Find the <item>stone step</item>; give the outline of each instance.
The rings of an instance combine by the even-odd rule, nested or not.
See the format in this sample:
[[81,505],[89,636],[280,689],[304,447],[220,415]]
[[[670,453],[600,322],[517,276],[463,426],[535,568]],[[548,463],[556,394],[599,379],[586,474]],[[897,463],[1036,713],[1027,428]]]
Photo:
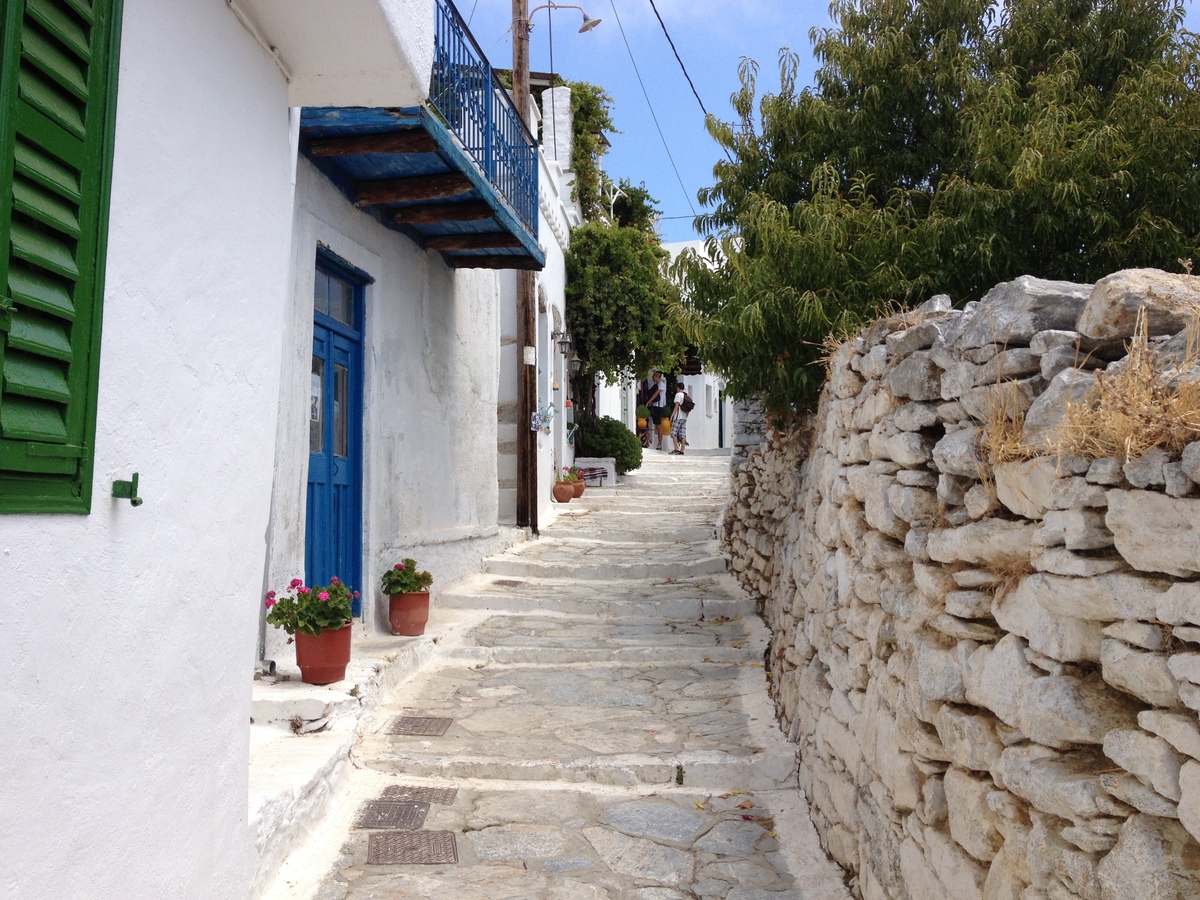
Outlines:
[[554,754],[539,756],[528,753],[460,755],[438,751],[420,751],[398,747],[393,738],[375,735],[361,740],[353,755],[357,765],[397,775],[454,780],[471,779],[599,784],[625,787],[640,786],[668,786],[680,784],[691,789],[726,791],[732,786],[745,791],[776,790],[795,786],[797,764],[794,752],[764,752],[741,757],[721,750],[685,751],[667,757],[639,754],[590,755],[567,759]]
[[437,606],[449,609],[484,609],[505,612],[551,612],[593,615],[603,617],[628,617],[670,620],[693,620],[752,615],[755,610],[754,600],[738,590],[728,574],[716,574],[694,578],[646,581],[642,596],[630,597],[630,581],[573,581],[553,578],[480,575],[460,582],[438,595]]
[[[652,544],[670,544],[680,542],[701,542],[716,539],[716,527],[711,524],[704,524],[672,526],[669,522],[658,528],[652,523],[643,524],[641,528],[631,528],[632,522],[618,522],[614,526],[603,528],[600,540],[617,543]],[[596,541],[594,522],[589,526],[588,521],[598,514],[577,519],[571,518],[556,520],[553,533],[558,537],[590,541]]]
[[715,575],[725,571],[725,559],[716,555],[691,559],[649,559],[645,562],[619,563],[608,560],[601,562],[575,562],[568,553],[560,554],[549,554],[545,557],[513,556],[493,557],[484,561],[484,570],[489,575],[543,578],[576,578],[588,581],[609,581],[652,580],[656,578],[686,578],[697,575]]

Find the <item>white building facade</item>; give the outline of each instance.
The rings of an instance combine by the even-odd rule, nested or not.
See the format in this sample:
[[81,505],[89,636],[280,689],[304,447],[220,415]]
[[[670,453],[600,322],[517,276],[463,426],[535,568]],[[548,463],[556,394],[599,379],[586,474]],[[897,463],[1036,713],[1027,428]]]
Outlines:
[[[534,226],[522,232],[520,211],[469,171],[467,201],[495,205],[484,225],[454,225],[454,235],[399,222],[404,201],[375,205],[329,161],[388,162],[334,146],[373,131],[361,123],[329,137],[329,109],[427,109],[441,0],[124,0],[1,0],[5,77],[0,93],[2,267],[8,286],[0,301],[0,576],[12,606],[0,636],[0,711],[8,722],[0,746],[0,893],[28,900],[74,897],[243,898],[255,882],[256,850],[247,810],[252,675],[257,658],[292,658],[278,631],[262,628],[262,594],[308,572],[329,541],[313,527],[314,459],[330,448],[331,472],[353,459],[358,497],[350,534],[367,633],[386,629],[378,574],[402,555],[415,557],[443,584],[469,572],[515,533],[501,527],[503,436],[497,414],[509,361],[503,339],[512,299],[510,265],[544,267],[546,344],[561,316],[565,174],[544,161]],[[566,435],[562,416],[547,437],[540,492],[545,502]],[[438,144],[423,156],[457,160],[460,147],[431,131]]]

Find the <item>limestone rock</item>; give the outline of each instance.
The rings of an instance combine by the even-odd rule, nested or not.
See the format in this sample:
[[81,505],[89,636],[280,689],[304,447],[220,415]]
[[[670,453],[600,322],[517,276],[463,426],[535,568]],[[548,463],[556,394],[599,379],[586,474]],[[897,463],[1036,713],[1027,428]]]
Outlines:
[[932,458],[932,451],[935,441],[930,437],[912,432],[902,432],[886,439],[884,446],[886,457],[906,467],[912,467],[924,465]]
[[1157,618],[1168,625],[1191,625],[1200,624],[1200,584],[1193,582],[1181,582],[1172,585],[1167,591],[1160,595],[1156,606]]
[[976,565],[986,565],[1030,559],[1035,525],[994,519],[987,519],[948,529],[937,529],[931,532],[927,549],[932,559],[939,562],[964,562]]
[[1104,635],[1121,641],[1132,646],[1152,651],[1162,648],[1165,640],[1165,633],[1162,627],[1144,622],[1132,621],[1116,622],[1104,629]]
[[1090,578],[1100,575],[1126,570],[1128,565],[1120,558],[1100,558],[1080,555],[1068,550],[1064,547],[1046,547],[1030,561],[1036,571],[1058,575],[1082,578]]
[[1027,343],[1039,332],[1047,330],[1067,330],[1075,328],[1075,321],[1091,293],[1091,286],[1061,281],[1050,281],[1023,275],[1013,281],[1000,284],[987,293],[976,307],[957,321],[946,333],[947,342],[957,341],[962,348],[980,347],[992,343],[1013,347]]
[[1070,368],[1056,374],[1046,389],[1032,404],[1025,415],[1022,438],[1026,445],[1036,450],[1050,450],[1054,448],[1066,416],[1066,405],[1070,403],[1081,405],[1088,402],[1096,382],[1095,374],[1080,369]]
[[1168,581],[1122,573],[1106,574],[1088,578],[1075,578],[1039,573],[1024,579],[1022,586],[1027,585],[1044,608],[1058,615],[1110,622],[1125,619],[1151,619],[1155,618],[1158,598],[1170,586]]
[[950,704],[946,704],[941,707],[935,719],[938,736],[954,763],[964,769],[981,772],[989,771],[999,758],[1003,749],[996,723],[991,717],[966,712]]
[[1200,760],[1200,726],[1195,715],[1187,715],[1159,710],[1147,710],[1139,714],[1138,723],[1141,727],[1164,739],[1177,750],[1193,759]]
[[1149,335],[1173,335],[1185,327],[1200,305],[1200,283],[1190,275],[1170,274],[1159,269],[1123,269],[1096,282],[1086,303],[1078,315],[1076,329],[1086,336],[1096,339],[1128,337],[1132,335],[1138,311],[1145,309]]
[[1031,338],[1029,348],[1032,354],[1039,356],[1059,347],[1073,347],[1078,344],[1082,336],[1078,332],[1071,330],[1062,330],[1048,329],[1038,333]]
[[1101,458],[1093,461],[1086,474],[1086,480],[1091,483],[1102,485],[1119,485],[1123,480],[1123,461],[1113,458]]
[[996,827],[996,815],[987,805],[987,795],[996,788],[990,778],[974,776],[956,767],[952,767],[945,773],[944,784],[950,832],[954,840],[974,858],[983,862],[991,861],[1004,842]]
[[[1073,613],[1065,613],[1048,608],[1045,595],[1047,580],[1058,577],[1035,574],[1021,580],[1016,588],[1001,595],[992,606],[992,614],[1001,628],[1024,637],[1032,648],[1056,660],[1071,662],[1076,661],[1100,661],[1101,625]],[[1069,609],[1071,604],[1063,604]],[[1083,584],[1090,583],[1080,579]]]
[[1132,648],[1118,640],[1106,639],[1102,642],[1101,652],[1102,678],[1110,684],[1154,706],[1174,706],[1178,694],[1178,685],[1167,664],[1167,658],[1163,654],[1143,652]]
[[1166,451],[1161,448],[1151,448],[1136,459],[1126,462],[1123,468],[1123,473],[1127,481],[1135,488],[1143,489],[1152,486],[1160,486],[1165,484],[1164,467],[1170,458]]
[[976,484],[964,494],[964,505],[969,516],[973,519],[979,519],[990,514],[998,508],[997,500],[989,490],[982,484]]
[[1106,756],[1164,797],[1178,802],[1180,798],[1179,773],[1185,758],[1178,753],[1162,738],[1147,734],[1139,729],[1118,729],[1111,732],[1104,737],[1103,749]]
[[949,433],[937,442],[932,451],[933,461],[939,472],[943,474],[963,476],[978,479],[980,471],[980,458],[978,448],[979,429],[972,427]]
[[986,363],[981,366],[975,380],[975,385],[993,384],[1001,381],[1023,377],[1040,372],[1040,365],[1035,355],[1027,348],[1016,347],[998,353]]
[[922,401],[941,399],[940,379],[942,370],[931,360],[928,352],[923,350],[914,352],[903,360],[882,380],[894,397]]
[[690,854],[661,845],[649,840],[633,838],[612,830],[600,827],[590,827],[583,830],[584,835],[604,863],[613,871],[637,879],[654,881],[669,885],[685,884],[692,880],[694,868],[693,858]]
[[1040,519],[1049,505],[1051,491],[1058,479],[1056,461],[1051,457],[1038,457],[1030,460],[1016,461],[997,464],[994,469],[996,492],[1000,502],[1012,512],[1030,519]]
[[891,333],[885,339],[886,346],[890,354],[897,359],[905,358],[915,351],[928,349],[941,335],[941,329],[937,321],[926,320],[901,331]]
[[1187,496],[1195,486],[1194,481],[1185,474],[1182,462],[1168,462],[1163,465],[1164,489],[1168,496],[1177,498]]
[[1184,579],[1200,573],[1200,500],[1179,499],[1148,491],[1127,491],[1114,489],[1108,492],[1109,506],[1105,521],[1112,533],[1117,550],[1134,568],[1141,571],[1164,572]]
[[946,611],[955,616],[971,619],[984,617],[990,615],[993,596],[991,592],[965,590],[963,591],[952,591],[946,594],[945,599]]
[[1039,535],[1039,542],[1044,546],[1065,545],[1068,550],[1091,550],[1102,549],[1113,546],[1114,538],[1107,525],[1103,512],[1093,509],[1068,509],[1064,510],[1048,509],[1043,516],[1043,528]]
[[1100,900],[1184,900],[1200,895],[1200,863],[1197,859],[1197,849],[1182,826],[1173,821],[1145,815],[1134,815],[1129,818],[1121,829],[1116,847],[1098,864],[1097,873],[1101,889]]
[[1200,841],[1200,762],[1190,759],[1182,765],[1180,776],[1181,799],[1178,807],[1180,822],[1195,839]]
[[1170,818],[1178,818],[1177,803],[1168,800],[1134,776],[1123,772],[1101,774],[1101,785],[1117,799],[1145,814]]
[[959,399],[967,413],[978,421],[986,421],[1000,411],[1009,419],[1025,414],[1030,408],[1038,396],[1045,390],[1046,382],[1039,376],[1015,381],[1007,381],[975,387],[963,394]]
[[966,854],[953,840],[936,829],[926,829],[929,862],[940,881],[945,887],[952,898],[975,898],[979,896],[986,876],[986,868]]
[[1181,456],[1181,461],[1183,472],[1191,481],[1200,483],[1200,441],[1189,443],[1185,448]]
[[1128,810],[1108,794],[1101,785],[1099,773],[1107,764],[1103,757],[1090,753],[1054,754],[1034,745],[1022,745],[1005,749],[998,767],[998,774],[1007,790],[1023,798],[1039,811],[1072,820],[1086,819],[1104,815],[1124,816]]

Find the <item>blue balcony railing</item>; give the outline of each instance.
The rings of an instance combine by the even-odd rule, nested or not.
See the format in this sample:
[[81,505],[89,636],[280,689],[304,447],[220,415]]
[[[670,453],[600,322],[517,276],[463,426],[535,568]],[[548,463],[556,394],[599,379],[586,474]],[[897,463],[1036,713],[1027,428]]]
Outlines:
[[488,61],[450,0],[436,0],[436,44],[430,103],[491,183],[511,206],[525,226],[536,236],[538,204],[536,141],[518,115],[510,96],[497,79]]

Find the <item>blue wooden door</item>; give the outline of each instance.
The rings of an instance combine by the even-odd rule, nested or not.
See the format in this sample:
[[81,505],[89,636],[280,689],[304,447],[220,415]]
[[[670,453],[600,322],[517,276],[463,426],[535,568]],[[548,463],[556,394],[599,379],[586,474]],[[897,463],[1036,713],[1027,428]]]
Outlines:
[[[355,589],[362,591],[362,490],[361,486],[362,408],[362,355],[361,350],[362,288],[334,266],[318,264],[314,297],[314,326],[309,415],[310,450],[306,518],[306,583],[323,586],[335,575]],[[355,615],[361,614],[361,601],[355,601]]]

